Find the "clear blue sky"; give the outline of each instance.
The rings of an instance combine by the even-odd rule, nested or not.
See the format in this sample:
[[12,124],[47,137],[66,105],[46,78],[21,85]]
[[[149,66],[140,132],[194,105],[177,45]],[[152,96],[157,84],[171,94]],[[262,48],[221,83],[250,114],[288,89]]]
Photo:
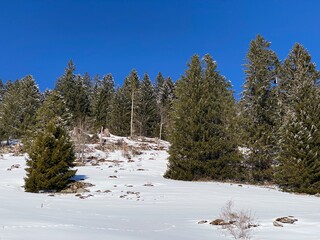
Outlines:
[[250,41],[259,33],[272,43],[272,49],[276,51],[280,59],[284,59],[295,42],[300,42],[308,49],[316,63],[320,63],[320,1],[312,0],[299,1],[295,0],[210,0],[180,0],[138,0],[134,1],[114,0],[27,0],[23,1],[13,0],[0,0],[0,79],[5,81],[9,79],[14,80],[29,74],[33,75],[42,90],[46,88],[53,88],[56,80],[63,73],[69,59],[73,59],[77,73],[89,72],[90,75],[112,73],[117,84],[121,84],[132,68],[136,69],[141,77],[146,71],[154,79],[159,71],[177,80],[186,69],[186,63],[194,53],[201,55],[210,53],[217,62],[220,72],[231,81],[238,95],[241,91],[241,86],[244,80],[243,65]]

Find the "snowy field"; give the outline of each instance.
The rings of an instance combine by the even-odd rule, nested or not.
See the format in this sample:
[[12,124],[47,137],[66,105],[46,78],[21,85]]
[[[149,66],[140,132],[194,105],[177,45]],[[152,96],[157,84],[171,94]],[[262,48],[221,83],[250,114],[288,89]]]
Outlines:
[[[23,188],[25,172],[25,157],[21,156],[3,155],[0,159],[0,240],[9,240],[13,239],[34,240],[40,239],[53,240],[59,239],[132,240],[137,239],[144,240],[194,240],[233,239],[229,234],[209,224],[197,224],[201,220],[211,221],[219,217],[222,207],[231,199],[237,209],[246,209],[251,211],[260,226],[252,229],[252,239],[291,240],[311,239],[320,240],[320,198],[313,196],[288,194],[273,189],[244,185],[210,182],[186,182],[169,180],[162,177],[166,169],[168,155],[165,150],[145,150],[143,154],[132,157],[131,162],[124,158],[122,152],[118,150],[107,154],[98,151],[93,154],[99,157],[105,157],[109,160],[115,160],[95,166],[89,165],[77,168],[77,178],[96,185],[89,188],[90,192],[83,193],[84,200],[73,194],[33,194],[24,192]],[[284,227],[273,227],[274,218],[293,215],[298,221],[294,224],[284,224]],[[20,164],[20,168],[7,169],[16,164]],[[167,143],[163,142],[163,146],[167,147]],[[131,144],[137,143],[127,141]]]

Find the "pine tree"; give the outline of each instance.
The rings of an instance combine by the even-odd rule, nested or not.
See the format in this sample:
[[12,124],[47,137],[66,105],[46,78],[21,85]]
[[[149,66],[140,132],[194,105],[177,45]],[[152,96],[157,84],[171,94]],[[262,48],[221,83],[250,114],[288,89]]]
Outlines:
[[35,115],[41,103],[41,94],[39,88],[36,83],[32,76],[26,76],[26,77],[20,80],[19,83],[19,93],[21,112],[20,110],[21,115],[19,116],[20,120],[20,127],[21,134],[25,137],[28,135],[32,134],[33,126],[34,126],[36,122]]
[[190,180],[195,180],[204,178],[215,179],[236,179],[240,177],[239,161],[240,157],[237,150],[237,145],[233,140],[232,136],[229,131],[230,125],[230,113],[234,103],[232,91],[230,91],[230,83],[225,80],[216,69],[216,64],[209,55],[204,56],[205,67],[201,68],[201,62],[198,55],[194,55],[188,65],[190,67],[178,82],[176,88],[176,99],[173,104],[171,146],[169,152],[170,153],[168,170],[165,176],[173,179]]
[[118,87],[115,92],[114,97],[112,100],[112,106],[111,123],[110,130],[113,134],[121,136],[128,136],[130,133],[130,123],[131,105],[131,101],[129,97],[124,93],[124,89]]
[[27,192],[52,191],[59,191],[65,188],[69,182],[71,177],[75,175],[76,170],[70,170],[75,159],[72,143],[70,141],[68,133],[57,119],[53,119],[47,126],[44,132],[40,133],[34,140],[28,152],[29,156],[26,169],[27,175],[25,179],[25,189]]
[[110,128],[111,126],[112,103],[115,92],[114,89],[114,80],[111,74],[107,74],[109,75],[104,76],[102,80],[101,81],[98,77],[96,80],[93,97],[92,104],[92,114],[95,122],[95,126],[98,128],[102,127],[106,128]]
[[126,78],[122,87],[117,89],[114,100],[112,106],[113,110],[112,115],[112,123],[111,132],[118,135],[125,136],[133,136],[136,132],[137,126],[136,119],[136,106],[140,82],[137,72],[133,69],[131,73]]
[[320,192],[320,162],[319,158],[320,150],[320,125],[319,121],[320,115],[320,94],[319,85],[320,73],[316,69],[315,64],[311,62],[311,57],[307,51],[299,44],[295,44],[287,59],[285,61],[281,69],[280,91],[281,101],[283,109],[282,114],[282,126],[280,130],[280,140],[279,167],[277,168],[276,181],[284,190],[314,194]]
[[59,118],[63,125],[70,128],[72,117],[72,116],[68,109],[64,100],[60,93],[58,91],[54,90],[55,91],[47,92],[46,95],[47,95],[43,103],[36,113],[36,128],[34,132],[37,133],[40,131],[44,130],[45,126],[53,119],[55,118]]
[[148,74],[145,74],[141,83],[138,94],[136,106],[137,110],[137,116],[136,118],[140,136],[152,137],[155,135],[155,131],[158,121],[158,117],[156,97],[154,88]]
[[277,91],[274,85],[277,75],[278,59],[276,55],[270,48],[270,43],[258,34],[256,39],[251,42],[249,50],[247,54],[247,63],[245,64],[246,70],[245,69],[246,78],[242,95],[241,104],[242,108],[241,117],[245,119],[243,127],[248,136],[241,136],[242,139],[246,139],[244,145],[250,148],[251,152],[247,163],[248,170],[250,174],[249,180],[258,181],[268,181],[272,180],[273,171],[272,167],[275,161],[276,147],[276,133],[278,129],[279,115]]
[[172,104],[175,97],[174,92],[174,85],[170,77],[168,77],[163,83],[159,88],[158,86],[157,101],[159,112],[159,117],[160,121],[159,126],[159,139],[163,139],[167,140],[168,138],[168,131],[170,127],[170,115],[172,108]]
[[4,93],[5,93],[6,89],[5,90],[5,85],[0,78],[0,104],[2,102]]
[[31,75],[26,77],[13,83],[7,85],[5,94],[4,94],[2,103],[0,107],[0,120],[1,128],[6,139],[8,141],[12,138],[26,138],[31,132],[35,123],[35,114],[40,105],[40,101],[41,95],[39,89]]

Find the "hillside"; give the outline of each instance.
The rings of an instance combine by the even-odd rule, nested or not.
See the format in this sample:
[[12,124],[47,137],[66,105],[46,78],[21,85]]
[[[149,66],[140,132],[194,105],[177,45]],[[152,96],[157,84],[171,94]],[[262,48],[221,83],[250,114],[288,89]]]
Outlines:
[[[101,239],[123,240],[128,239],[155,240],[172,239],[176,240],[215,239],[232,239],[228,233],[208,224],[197,224],[202,220],[211,221],[218,218],[222,207],[230,200],[234,202],[236,208],[250,210],[260,226],[252,230],[252,239],[300,239],[318,240],[320,235],[320,198],[313,196],[284,193],[275,189],[246,185],[212,182],[187,182],[170,180],[162,178],[167,166],[167,151],[169,144],[163,141],[157,142],[152,139],[148,139],[133,141],[120,137],[112,136],[105,139],[108,151],[97,150],[97,145],[87,145],[87,161],[85,166],[78,166],[76,180],[87,183],[87,192],[80,188],[77,193],[49,193],[33,194],[24,192],[23,188],[25,172],[25,156],[13,156],[13,154],[4,154],[0,160],[0,239],[45,239],[49,240],[62,239]],[[273,227],[274,218],[293,215],[298,221],[292,225],[286,224],[282,227]]]

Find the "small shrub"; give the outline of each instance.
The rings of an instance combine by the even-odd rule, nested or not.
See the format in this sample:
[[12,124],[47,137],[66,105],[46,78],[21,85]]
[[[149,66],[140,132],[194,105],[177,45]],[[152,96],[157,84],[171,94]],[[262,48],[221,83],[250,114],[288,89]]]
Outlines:
[[248,240],[251,239],[251,233],[252,227],[256,227],[257,225],[258,224],[254,224],[254,218],[251,213],[250,211],[246,210],[237,211],[233,209],[234,205],[232,201],[228,201],[221,211],[220,217],[224,222],[226,224],[221,224],[220,227],[225,230],[231,235],[232,235],[234,239]]

